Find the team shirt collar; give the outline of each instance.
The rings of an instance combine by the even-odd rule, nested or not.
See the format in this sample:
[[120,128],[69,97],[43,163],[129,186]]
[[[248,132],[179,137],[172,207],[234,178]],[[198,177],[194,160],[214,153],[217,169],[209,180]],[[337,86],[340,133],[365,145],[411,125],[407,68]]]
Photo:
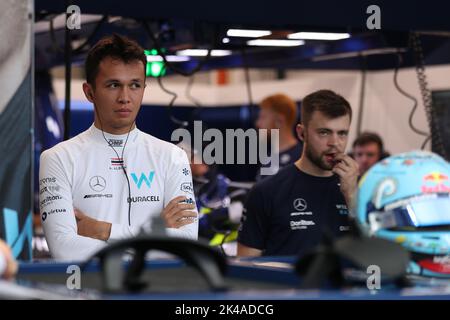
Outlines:
[[[93,123],[88,130],[90,136],[98,143],[107,145],[107,141],[112,146],[116,148],[120,148],[124,146],[125,142],[129,145],[135,143],[139,134],[140,130],[136,127],[130,131],[129,136],[127,142],[127,137],[128,133],[120,135],[116,135],[105,132],[102,133],[101,129],[96,128]],[[106,137],[106,142],[105,140]]]

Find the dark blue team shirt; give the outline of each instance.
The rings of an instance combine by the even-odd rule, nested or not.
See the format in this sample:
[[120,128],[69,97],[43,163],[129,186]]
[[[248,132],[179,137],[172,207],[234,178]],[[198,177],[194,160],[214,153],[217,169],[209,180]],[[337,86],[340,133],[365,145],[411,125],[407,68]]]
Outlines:
[[297,255],[305,253],[316,246],[322,239],[324,230],[327,229],[329,234],[335,237],[345,234],[349,229],[348,210],[343,196],[339,188],[339,177],[335,175],[328,177],[318,177],[309,175],[299,170],[295,165],[291,164],[282,169],[275,175],[269,177],[256,184],[249,194],[246,203],[238,238],[238,242],[249,247],[263,250],[263,255]]
[[[290,148],[284,151],[279,153],[279,167],[280,169],[288,165],[293,163],[300,158],[301,154],[302,154],[303,144],[299,142]],[[270,161],[266,164],[261,164],[261,165],[257,173],[256,180],[257,181],[259,181],[266,178],[270,176],[271,175],[261,175],[261,168],[264,168],[271,167],[271,163]],[[273,172],[274,175],[277,172]]]

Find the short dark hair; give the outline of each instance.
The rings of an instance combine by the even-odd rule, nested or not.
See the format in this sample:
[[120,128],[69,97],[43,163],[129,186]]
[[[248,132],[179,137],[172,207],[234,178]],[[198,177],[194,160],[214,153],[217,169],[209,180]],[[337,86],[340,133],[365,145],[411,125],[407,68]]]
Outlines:
[[144,67],[144,75],[145,77],[145,72],[147,60],[144,50],[138,43],[126,37],[114,33],[112,36],[108,36],[101,39],[89,50],[85,63],[85,69],[86,81],[95,87],[95,79],[99,71],[99,66],[102,60],[107,57],[111,57],[122,61],[125,63],[129,63],[137,60],[142,62]]
[[354,148],[357,146],[362,146],[366,145],[370,143],[375,143],[377,144],[379,148],[380,154],[383,153],[384,148],[382,139],[379,135],[373,132],[363,132],[354,140],[352,148],[353,147]]
[[352,115],[352,110],[350,105],[348,101],[340,95],[330,90],[319,90],[308,95],[302,100],[301,107],[301,122],[306,126],[309,122],[312,116],[315,111],[320,111],[326,116],[332,119],[347,115],[349,115],[351,121]]

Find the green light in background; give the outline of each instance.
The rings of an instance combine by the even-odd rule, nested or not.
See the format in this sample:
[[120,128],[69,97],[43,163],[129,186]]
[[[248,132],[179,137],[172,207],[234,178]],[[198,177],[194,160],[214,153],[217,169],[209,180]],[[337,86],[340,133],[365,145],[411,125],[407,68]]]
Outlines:
[[[146,76],[157,77],[164,76],[166,72],[166,69],[163,61],[147,61],[146,72]],[[158,53],[156,49],[152,49],[150,50],[144,50],[145,54],[148,56],[158,56]],[[163,53],[166,50],[162,49]]]
[[150,75],[154,77],[158,77],[158,76],[162,75],[163,71],[165,73],[163,69],[164,69],[164,63],[162,62],[155,62],[150,64]]

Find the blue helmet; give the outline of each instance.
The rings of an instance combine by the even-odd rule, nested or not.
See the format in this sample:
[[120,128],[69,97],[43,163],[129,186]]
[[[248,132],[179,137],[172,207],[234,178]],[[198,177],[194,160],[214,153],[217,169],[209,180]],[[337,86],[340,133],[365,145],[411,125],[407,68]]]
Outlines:
[[413,151],[388,157],[375,165],[360,179],[356,203],[356,219],[360,227],[366,234],[387,239],[400,243],[410,251],[412,260],[408,271],[415,274],[450,277],[450,164],[441,157],[431,152],[419,151]]

